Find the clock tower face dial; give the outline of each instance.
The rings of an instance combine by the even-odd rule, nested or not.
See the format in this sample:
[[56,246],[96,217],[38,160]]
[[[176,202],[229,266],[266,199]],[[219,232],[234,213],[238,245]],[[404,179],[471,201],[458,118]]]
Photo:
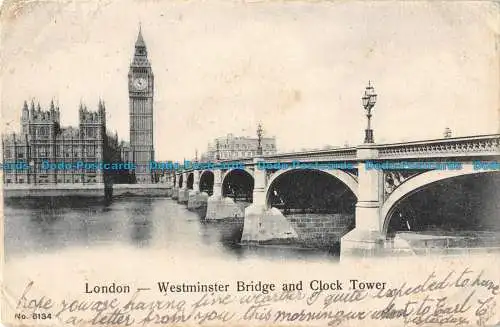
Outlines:
[[146,89],[147,87],[147,81],[145,78],[141,78],[141,77],[139,78],[135,78],[133,81],[133,85],[135,89],[141,91]]

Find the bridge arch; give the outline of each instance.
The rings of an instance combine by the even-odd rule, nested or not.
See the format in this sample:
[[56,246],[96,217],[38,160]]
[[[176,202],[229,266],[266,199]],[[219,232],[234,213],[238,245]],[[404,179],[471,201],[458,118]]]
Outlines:
[[222,178],[221,192],[222,196],[227,197],[234,197],[235,200],[239,199],[244,201],[251,202],[253,197],[254,179],[252,170],[245,168],[247,169],[232,169],[225,172]]
[[230,169],[224,172],[222,176],[222,183],[223,183],[226,177],[231,173],[237,171],[243,171],[247,173],[253,178],[253,171],[251,169],[247,168],[242,169],[238,168],[233,168],[235,169]]
[[183,174],[179,174],[178,177],[178,187],[180,188],[184,185],[183,182],[184,184],[183,178]]
[[310,169],[290,168],[278,170],[271,175],[267,183],[265,192],[266,196],[266,207],[270,209],[270,191],[273,185],[278,178],[284,174],[288,174],[295,171],[302,171],[306,170],[311,171],[315,171],[333,176],[337,180],[341,182],[353,193],[356,198],[358,197],[358,182],[354,177],[347,173],[341,170]]
[[481,171],[473,169],[472,165],[466,164],[468,165],[463,165],[463,169],[459,170],[433,170],[419,174],[407,180],[395,189],[384,202],[380,211],[380,225],[384,236],[387,234],[392,216],[400,203],[414,194],[430,186],[443,181],[463,176],[472,175],[476,175],[488,173],[492,173],[492,171],[481,170]]
[[[340,238],[355,227],[355,207],[357,200],[357,182],[355,177],[341,170],[332,170],[293,168],[284,170],[278,170],[271,175],[265,191],[265,205],[267,209],[274,208],[271,212],[285,219],[297,234],[298,241],[308,247],[313,246],[327,249],[335,253],[339,252]],[[279,215],[276,209],[280,211]]]
[[194,179],[194,174],[195,173],[191,172],[187,174],[187,189],[193,189]]
[[199,184],[200,192],[205,192],[209,195],[213,195],[214,179],[214,175],[213,171],[209,170],[205,170],[201,172],[200,171],[199,180]]

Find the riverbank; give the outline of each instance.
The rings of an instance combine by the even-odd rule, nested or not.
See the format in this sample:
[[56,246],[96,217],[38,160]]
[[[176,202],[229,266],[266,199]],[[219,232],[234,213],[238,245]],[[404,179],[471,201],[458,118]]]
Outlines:
[[106,198],[126,196],[141,196],[166,197],[171,196],[172,189],[170,185],[166,184],[122,184],[106,185],[102,183],[85,184],[81,183],[74,183],[68,184],[62,183],[60,184],[41,184],[37,185],[27,184],[12,184],[3,186],[3,194],[4,198],[14,199],[23,198],[67,197],[102,198]]

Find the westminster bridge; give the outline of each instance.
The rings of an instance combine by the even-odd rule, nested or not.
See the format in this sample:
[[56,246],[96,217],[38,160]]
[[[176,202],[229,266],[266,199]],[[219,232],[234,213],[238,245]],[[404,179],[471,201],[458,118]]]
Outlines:
[[[301,240],[309,244],[341,244],[342,254],[371,253],[394,243],[394,234],[407,235],[402,244],[412,243],[410,235],[426,234],[425,246],[456,240],[461,235],[460,242],[471,238],[469,232],[500,231],[498,212],[500,177],[498,163],[500,155],[500,134],[486,135],[389,144],[366,144],[355,147],[270,155],[230,161],[239,165],[233,168],[227,160],[218,162],[227,166],[220,169],[181,169],[167,175],[166,182],[172,185],[172,198],[187,205],[189,210],[199,210],[206,221],[242,220],[242,242],[285,242],[289,240]],[[413,166],[400,167],[405,162]]]

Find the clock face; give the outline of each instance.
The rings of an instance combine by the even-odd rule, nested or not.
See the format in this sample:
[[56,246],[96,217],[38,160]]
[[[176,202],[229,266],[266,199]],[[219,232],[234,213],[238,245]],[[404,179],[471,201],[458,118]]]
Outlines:
[[133,80],[133,85],[135,89],[141,91],[147,88],[147,83],[146,79],[142,78],[137,78]]

